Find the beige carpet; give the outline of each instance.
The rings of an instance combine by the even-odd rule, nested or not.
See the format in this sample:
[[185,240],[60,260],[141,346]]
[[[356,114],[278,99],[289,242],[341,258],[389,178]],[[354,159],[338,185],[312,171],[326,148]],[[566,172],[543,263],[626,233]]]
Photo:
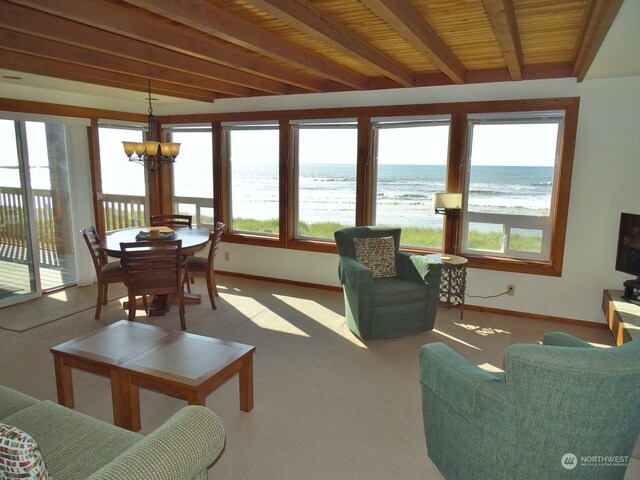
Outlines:
[[[427,457],[421,415],[418,353],[422,344],[442,340],[484,368],[501,368],[505,348],[512,343],[538,341],[545,331],[564,330],[603,345],[612,345],[608,330],[570,326],[467,311],[462,322],[458,310],[439,310],[434,332],[399,339],[362,343],[344,327],[342,293],[220,276],[219,310],[210,310],[202,282],[197,282],[197,291],[205,294],[204,303],[187,307],[187,328],[191,332],[255,345],[254,370],[255,408],[247,414],[239,410],[237,377],[207,397],[207,405],[219,415],[227,431],[227,448],[208,476],[217,480],[438,479],[443,478]],[[0,329],[0,382],[42,399],[57,399],[50,347],[125,317],[119,301],[109,303],[100,321],[93,320],[93,308],[20,333]],[[109,380],[89,373],[73,371],[77,410],[112,422]],[[142,433],[150,432],[186,403],[180,400],[144,390],[141,394]],[[39,300],[26,305],[0,310],[0,324],[19,311],[21,315],[40,315]],[[175,307],[167,316],[148,319],[140,312],[140,321],[178,330],[180,326]],[[633,460],[625,479],[640,479],[640,460]]]
[[[8,308],[0,309],[0,328],[17,332],[22,332],[83,311],[87,315],[94,316],[97,297],[97,286],[95,285],[85,287],[65,289],[42,297],[34,301],[18,304]],[[126,288],[122,285],[109,285],[109,299],[113,300],[126,295]]]

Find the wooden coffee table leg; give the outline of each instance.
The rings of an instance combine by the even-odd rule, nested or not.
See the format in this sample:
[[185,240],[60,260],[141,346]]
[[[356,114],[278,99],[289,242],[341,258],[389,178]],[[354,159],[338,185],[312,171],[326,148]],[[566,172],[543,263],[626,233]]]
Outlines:
[[252,353],[246,356],[243,367],[239,370],[239,383],[240,405],[240,410],[243,411],[248,412],[253,409],[254,404],[253,385],[253,356]]
[[114,368],[110,370],[111,389],[112,397],[112,404],[114,424],[123,428],[131,429],[131,418],[127,403],[128,391],[128,387],[123,379],[124,375],[118,369]]
[[206,396],[205,392],[201,389],[196,389],[195,391],[187,393],[186,398],[188,405],[195,405],[206,406]]
[[58,401],[59,404],[73,409],[75,405],[74,399],[72,378],[71,367],[64,364],[64,358],[61,354],[54,353],[54,363],[56,382]]
[[129,374],[120,370],[119,377],[119,403],[121,410],[121,418],[122,422],[121,426],[132,431],[139,431],[141,428],[140,407],[139,392],[139,387],[132,382]]

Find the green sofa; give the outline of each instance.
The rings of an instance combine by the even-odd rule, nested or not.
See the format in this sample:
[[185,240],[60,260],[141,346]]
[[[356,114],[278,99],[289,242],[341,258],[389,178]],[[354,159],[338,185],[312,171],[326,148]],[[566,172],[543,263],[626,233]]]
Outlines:
[[502,479],[622,479],[640,432],[640,340],[610,348],[596,348],[568,334],[557,332],[544,335],[543,344],[514,344],[507,349],[505,360],[505,373],[490,373],[469,362],[444,343],[425,344],[421,351],[421,375],[423,416],[428,455],[447,480]]
[[[439,301],[439,291],[441,275],[441,265],[422,255],[414,255],[399,251],[400,243],[401,229],[370,226],[360,226],[347,228],[336,231],[334,235],[339,254],[338,274],[344,293],[346,323],[350,330],[362,340],[372,340],[399,337],[429,331],[433,329]],[[356,254],[355,239],[393,237],[396,276],[375,279],[371,269],[359,261]]]
[[191,406],[184,407],[160,427],[146,437],[93,418],[50,401],[41,401],[0,384],[0,422],[16,427],[30,435],[38,446],[50,475],[55,480],[176,480],[207,479],[207,469],[219,456],[225,445],[225,433],[219,418],[207,407]]

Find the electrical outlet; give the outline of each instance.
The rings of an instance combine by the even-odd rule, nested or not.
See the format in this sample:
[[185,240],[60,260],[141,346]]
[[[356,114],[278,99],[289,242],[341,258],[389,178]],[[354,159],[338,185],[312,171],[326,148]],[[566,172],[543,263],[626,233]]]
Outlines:
[[225,261],[229,261],[230,257],[230,256],[229,252],[224,252],[224,259]]
[[509,284],[507,286],[507,295],[510,296],[514,296],[515,294],[515,285]]

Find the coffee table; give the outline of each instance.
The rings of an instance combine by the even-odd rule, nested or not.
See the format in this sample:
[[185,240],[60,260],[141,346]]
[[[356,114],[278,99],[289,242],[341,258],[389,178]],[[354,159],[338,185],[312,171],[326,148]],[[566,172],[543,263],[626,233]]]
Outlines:
[[75,406],[71,368],[80,369],[111,378],[111,383],[114,424],[135,431],[140,430],[139,387],[148,388],[186,400],[190,404],[204,405],[206,396],[238,373],[240,382],[240,410],[249,412],[253,407],[253,354],[256,347],[183,332],[174,332],[153,326],[123,320],[51,348],[54,360],[58,398],[59,403],[70,408]]
[[136,431],[140,429],[139,387],[156,391],[185,400],[191,405],[205,405],[205,397],[238,373],[239,377],[240,410],[247,412],[253,408],[253,354],[256,347],[183,332],[179,332],[160,344],[130,360],[120,366],[124,422],[130,430]]

